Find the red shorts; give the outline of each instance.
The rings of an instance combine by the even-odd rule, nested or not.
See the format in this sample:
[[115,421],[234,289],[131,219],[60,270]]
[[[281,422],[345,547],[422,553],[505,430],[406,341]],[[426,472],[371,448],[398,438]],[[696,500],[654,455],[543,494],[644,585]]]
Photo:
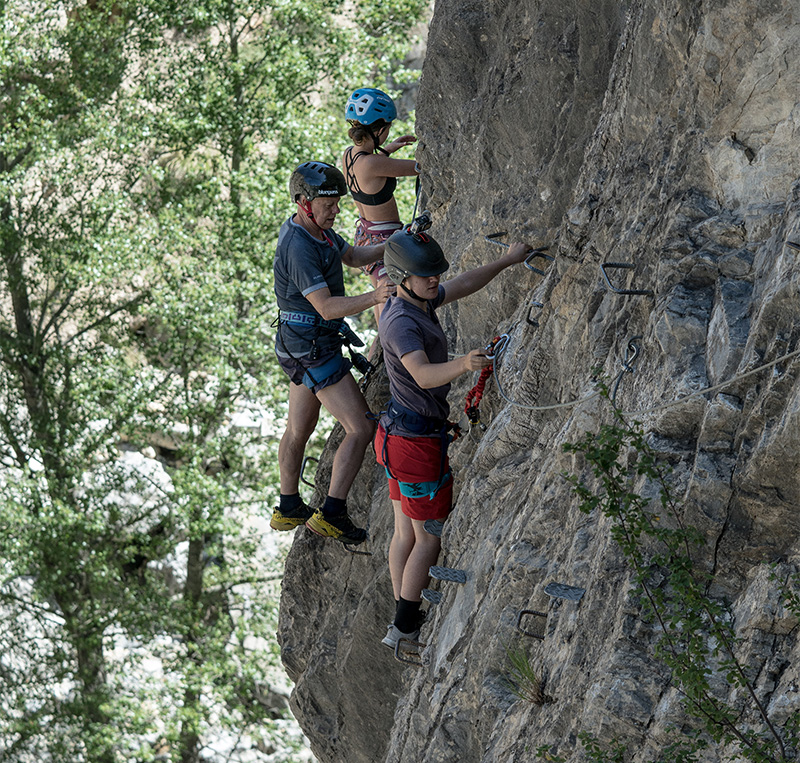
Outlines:
[[405,437],[389,434],[384,453],[385,430],[379,425],[374,442],[378,463],[388,469],[389,490],[391,499],[400,501],[403,513],[413,520],[444,519],[449,515],[452,505],[453,480],[449,468],[449,460],[446,456],[442,476],[442,437]]

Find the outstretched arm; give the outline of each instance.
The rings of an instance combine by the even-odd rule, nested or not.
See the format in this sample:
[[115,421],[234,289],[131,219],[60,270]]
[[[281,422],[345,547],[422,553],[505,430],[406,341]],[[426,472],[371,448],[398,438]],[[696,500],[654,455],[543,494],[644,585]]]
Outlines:
[[487,264],[465,272],[442,284],[445,291],[445,297],[442,304],[447,304],[472,294],[485,286],[507,267],[523,262],[531,249],[529,245],[520,242],[516,242],[510,245],[508,252],[496,260]]

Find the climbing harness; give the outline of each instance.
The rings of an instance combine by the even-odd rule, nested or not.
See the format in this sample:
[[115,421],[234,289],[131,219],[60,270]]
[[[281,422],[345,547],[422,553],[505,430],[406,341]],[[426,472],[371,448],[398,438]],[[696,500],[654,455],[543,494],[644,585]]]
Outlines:
[[[309,380],[312,384],[318,384],[337,370],[338,366],[331,371],[327,363],[313,369],[294,356],[288,349],[281,335],[281,328],[286,327],[297,336],[301,336],[291,327],[295,325],[317,328],[317,336],[311,340],[311,348],[308,355],[308,361],[313,362],[318,358],[317,338],[322,331],[338,334],[343,344],[347,346],[352,364],[362,376],[362,388],[374,373],[376,367],[364,356],[353,347],[363,347],[364,343],[343,319],[326,320],[313,313],[280,310],[279,315],[272,325],[277,328],[283,349],[292,360],[304,367]],[[331,364],[340,362],[338,355],[330,361]]]
[[[460,436],[460,428],[458,424],[442,419],[425,416],[397,403],[394,399],[390,399],[387,408],[378,414],[367,413],[367,417],[379,421],[386,414],[389,418],[389,423],[385,431],[380,457],[388,479],[396,480],[402,494],[408,497],[417,498],[427,494],[432,500],[440,489],[452,478],[452,472],[446,468],[448,445]],[[421,482],[406,482],[399,479],[390,471],[388,452],[388,441],[392,431],[398,425],[403,430],[417,436],[438,435],[440,442],[440,461],[439,476],[435,481]]]
[[[480,421],[479,405],[483,395],[486,382],[493,372],[494,366],[495,365],[491,364],[482,370],[478,381],[470,391],[466,394],[464,411],[472,427],[477,425],[484,429],[486,428]],[[494,359],[499,352],[501,352],[509,340],[508,334],[504,334],[495,337],[484,349],[486,358]]]

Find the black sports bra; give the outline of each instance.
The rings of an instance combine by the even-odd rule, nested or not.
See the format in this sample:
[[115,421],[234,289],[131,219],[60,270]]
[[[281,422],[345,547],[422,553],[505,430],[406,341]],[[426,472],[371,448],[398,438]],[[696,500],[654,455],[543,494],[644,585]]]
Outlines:
[[363,192],[360,188],[353,169],[356,161],[361,155],[369,155],[368,152],[361,151],[353,155],[351,147],[345,154],[345,168],[347,185],[351,192],[353,199],[358,202],[368,206],[376,206],[384,203],[392,199],[397,185],[397,179],[393,177],[387,177],[384,185],[376,194],[370,194]]

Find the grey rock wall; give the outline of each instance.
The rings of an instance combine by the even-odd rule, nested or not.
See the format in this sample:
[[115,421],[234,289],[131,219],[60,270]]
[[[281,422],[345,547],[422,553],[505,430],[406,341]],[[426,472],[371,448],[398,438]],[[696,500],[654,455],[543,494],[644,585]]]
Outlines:
[[[384,480],[369,453],[350,501],[353,516],[370,525],[372,557],[354,555],[299,532],[288,560],[281,604],[283,662],[297,683],[291,703],[321,762],[529,762],[543,744],[572,762],[585,759],[578,732],[624,741],[631,761],[653,761],[670,738],[669,726],[685,727],[678,694],[652,655],[653,631],[640,617],[626,567],[602,517],[580,513],[561,472],[582,469],[560,446],[609,419],[600,399],[542,411],[527,408],[584,399],[594,392],[593,368],[613,380],[619,375],[630,338],[641,336],[635,370],[620,382],[617,403],[642,421],[653,443],[672,466],[686,516],[709,540],[700,563],[714,575],[713,594],[730,602],[745,661],[753,668],[757,691],[778,726],[800,708],[797,623],[783,607],[766,565],[775,561],[784,575],[800,565],[800,450],[798,356],[745,375],[799,348],[798,252],[785,244],[800,239],[800,12],[796,0],[661,1],[437,0],[417,107],[419,156],[435,233],[459,273],[500,253],[482,235],[500,230],[550,246],[556,258],[543,277],[519,267],[500,276],[486,290],[442,311],[453,350],[466,351],[505,331],[511,338],[497,371],[508,403],[490,382],[481,408],[488,428],[455,442],[451,455],[457,479],[457,507],[444,532],[441,564],[467,570],[466,585],[438,584],[444,598],[422,630],[424,667],[402,666],[379,643],[393,610],[386,560],[392,517]],[[508,667],[506,646],[519,644],[543,675],[551,702],[539,706],[516,699],[502,678]],[[546,612],[545,640],[526,639],[515,626],[521,609]],[[653,296],[627,296],[607,289],[599,265],[610,261],[632,263],[633,269],[608,271],[614,285],[654,291]],[[578,603],[547,597],[543,587],[552,580],[587,590]],[[373,411],[385,401],[385,379],[368,388]],[[457,414],[473,378],[454,385],[452,407]],[[732,749],[712,746],[707,761],[732,760]],[[324,489],[336,432],[316,479]],[[675,406],[673,401],[715,385],[725,385]],[[532,311],[539,326],[525,322],[532,299],[545,305]]]

